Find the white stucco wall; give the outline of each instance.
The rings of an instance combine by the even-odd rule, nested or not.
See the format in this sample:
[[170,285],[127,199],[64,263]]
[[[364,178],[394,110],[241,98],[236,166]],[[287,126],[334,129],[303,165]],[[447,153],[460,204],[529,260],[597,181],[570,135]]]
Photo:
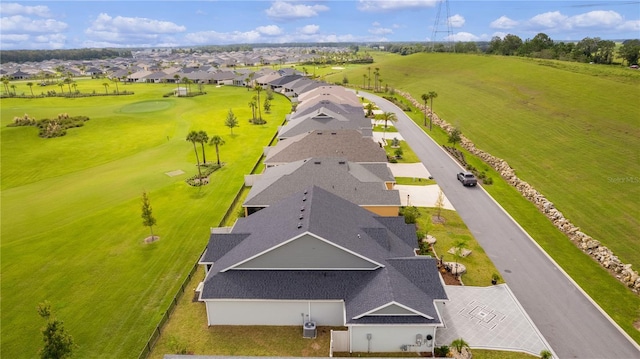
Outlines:
[[339,326],[344,325],[344,310],[342,301],[272,301],[262,300],[258,301],[244,300],[221,300],[216,301],[205,301],[208,320],[208,325],[303,325],[303,312],[305,321],[310,320],[315,321],[318,326]]
[[[402,345],[409,345],[407,351],[414,352],[430,352],[434,344],[434,340],[431,341],[431,346],[427,346],[425,339],[429,333],[435,338],[435,326],[405,326],[381,325],[379,326],[354,326],[350,327],[351,333],[351,352],[385,352],[400,352]],[[416,334],[422,334],[423,343],[420,347],[416,345]],[[370,344],[367,339],[367,334],[371,334]]]

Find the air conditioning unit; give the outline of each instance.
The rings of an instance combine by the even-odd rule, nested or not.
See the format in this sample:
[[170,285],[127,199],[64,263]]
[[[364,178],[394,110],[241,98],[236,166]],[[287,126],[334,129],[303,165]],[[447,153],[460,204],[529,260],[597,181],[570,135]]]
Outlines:
[[315,322],[305,322],[303,326],[303,338],[316,338],[317,333],[316,324]]

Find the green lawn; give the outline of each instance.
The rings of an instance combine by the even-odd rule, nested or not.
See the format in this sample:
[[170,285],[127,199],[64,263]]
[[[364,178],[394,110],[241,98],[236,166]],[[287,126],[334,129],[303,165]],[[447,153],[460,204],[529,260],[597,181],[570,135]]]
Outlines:
[[[637,96],[640,89],[640,72],[618,67],[508,57],[453,54],[426,53],[404,56],[373,52],[381,76],[390,87],[408,92],[418,100],[423,93],[436,90],[438,97],[433,100],[434,109],[439,116],[456,126],[480,148],[508,161],[518,175],[548,197],[564,215],[585,232],[608,246],[625,262],[640,268],[640,208],[637,204],[640,193],[640,150],[640,115]],[[327,81],[340,81],[343,75],[360,79],[367,71],[367,65],[351,68],[327,77]]]
[[[272,113],[264,115],[268,125],[256,126],[248,124],[250,108],[246,105],[253,93],[241,88],[206,86],[207,95],[190,98],[162,98],[175,86],[156,84],[119,85],[120,90],[134,91],[136,95],[87,98],[1,99],[2,227],[1,259],[2,281],[2,336],[0,357],[29,358],[36,356],[41,340],[39,330],[44,324],[35,311],[36,305],[46,299],[50,301],[57,316],[62,319],[78,345],[76,358],[133,358],[137,356],[190,268],[207,243],[209,227],[217,225],[243,183],[243,175],[250,172],[291,106],[286,98],[276,96],[272,104]],[[202,130],[222,136],[227,143],[221,147],[221,160],[227,164],[212,175],[210,184],[201,188],[189,187],[184,180],[196,173],[194,147],[184,139],[189,130]],[[54,117],[59,113],[90,116],[84,127],[69,129],[65,137],[50,139],[39,139],[36,127],[5,127],[15,117],[26,113],[39,119]],[[140,219],[142,191],[148,192],[157,222],[153,232],[161,237],[157,243],[144,244],[143,239],[150,234]],[[222,124],[230,107],[238,117],[240,126],[231,131]],[[100,80],[78,81],[80,91],[104,90]],[[207,161],[215,160],[215,150],[207,145]],[[181,169],[185,174],[170,177],[165,173]]]

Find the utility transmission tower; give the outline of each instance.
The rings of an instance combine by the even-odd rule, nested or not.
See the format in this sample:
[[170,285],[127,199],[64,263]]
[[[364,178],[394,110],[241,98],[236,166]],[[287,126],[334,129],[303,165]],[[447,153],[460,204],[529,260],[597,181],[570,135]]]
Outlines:
[[[445,42],[441,40],[446,40],[445,51],[449,51],[454,52],[455,48],[453,45],[453,35],[451,23],[450,19],[449,0],[441,0],[438,1],[436,18],[433,26],[433,30],[431,38],[431,50],[433,53],[436,49],[436,45],[438,42],[438,35],[441,34],[446,33],[446,35],[440,39],[441,42]],[[441,18],[443,11],[443,3],[446,11],[444,22]],[[446,27],[446,29],[442,29],[442,27]]]

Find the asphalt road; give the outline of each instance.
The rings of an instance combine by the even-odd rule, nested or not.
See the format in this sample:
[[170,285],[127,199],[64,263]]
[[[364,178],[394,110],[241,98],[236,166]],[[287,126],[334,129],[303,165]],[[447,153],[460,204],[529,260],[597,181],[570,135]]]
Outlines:
[[640,346],[630,340],[558,267],[528,235],[481,187],[469,188],[463,186],[456,180],[456,175],[461,169],[458,163],[451,157],[402,111],[390,102],[374,95],[360,92],[359,95],[374,101],[382,111],[396,113],[398,119],[395,126],[438,183],[474,236],[489,256],[523,307],[552,348],[558,358],[620,358],[640,359]]

